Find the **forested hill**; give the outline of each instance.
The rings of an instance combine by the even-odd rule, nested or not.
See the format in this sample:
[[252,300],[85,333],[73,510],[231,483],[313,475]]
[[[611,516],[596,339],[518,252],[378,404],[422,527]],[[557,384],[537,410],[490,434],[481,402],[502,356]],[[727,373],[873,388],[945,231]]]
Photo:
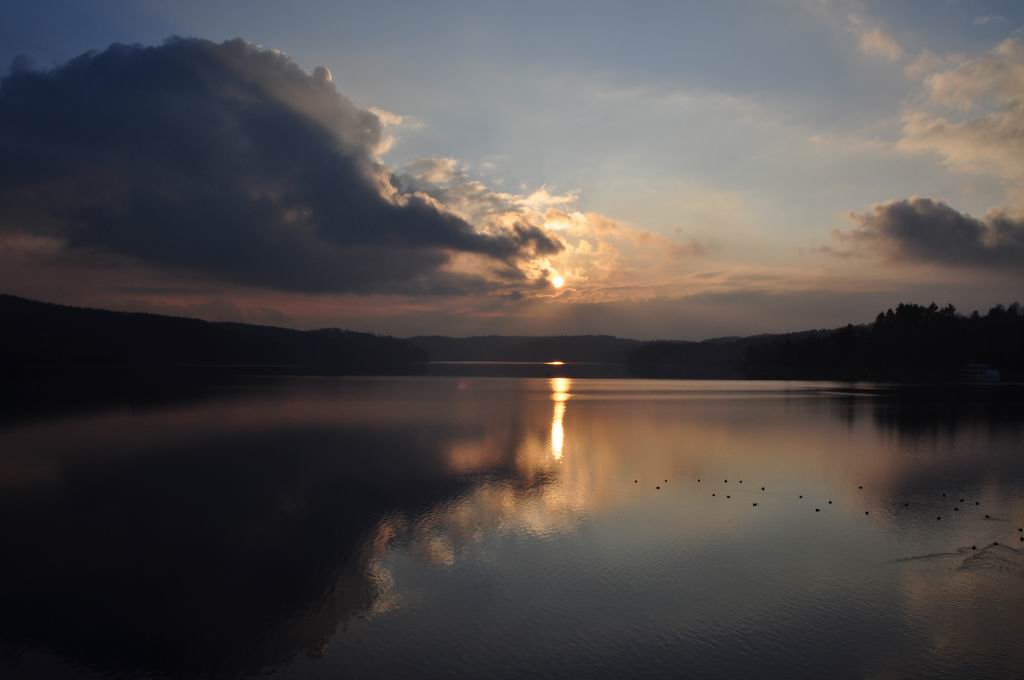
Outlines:
[[956,380],[965,366],[973,361],[998,368],[1004,380],[1024,380],[1024,313],[1019,304],[992,307],[984,316],[977,312],[964,316],[952,306],[941,307],[933,305],[903,304],[879,314],[873,323],[832,329],[701,342],[654,342],[642,346],[631,352],[630,365],[634,374],[668,377],[696,377],[716,373],[738,377],[773,379],[820,379],[906,381]]
[[827,378],[876,380],[944,380],[957,378],[962,368],[970,362],[980,362],[999,369],[1004,380],[1024,379],[1024,311],[1017,302],[1008,306],[998,305],[982,315],[976,311],[968,315],[961,314],[951,305],[940,307],[932,305],[901,304],[878,315],[874,323],[797,336],[777,336],[752,345],[746,350],[742,367],[744,373],[753,377]]
[[237,323],[215,323],[190,318],[78,308],[34,301],[0,294],[0,365],[12,366],[70,364],[121,366],[279,366],[334,373],[385,373],[402,372],[427,359],[425,353],[402,339],[334,329],[305,331]]

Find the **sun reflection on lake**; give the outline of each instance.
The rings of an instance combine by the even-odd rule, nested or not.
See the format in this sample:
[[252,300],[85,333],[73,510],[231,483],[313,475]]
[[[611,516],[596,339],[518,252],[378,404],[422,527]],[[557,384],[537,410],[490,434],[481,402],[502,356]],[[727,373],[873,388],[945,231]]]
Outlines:
[[550,380],[550,384],[554,406],[551,429],[551,448],[553,457],[557,460],[561,460],[563,456],[564,442],[564,430],[563,421],[566,410],[566,403],[570,397],[571,379],[564,377],[557,377]]

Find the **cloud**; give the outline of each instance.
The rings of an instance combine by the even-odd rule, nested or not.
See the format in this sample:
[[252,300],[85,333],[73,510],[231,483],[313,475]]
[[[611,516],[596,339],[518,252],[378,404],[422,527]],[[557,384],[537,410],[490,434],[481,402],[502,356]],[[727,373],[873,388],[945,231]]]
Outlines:
[[102,52],[90,52],[49,71],[35,71],[19,59],[0,85],[0,230],[59,240],[64,258],[118,260],[217,281],[276,290],[309,292],[456,293],[535,285],[527,269],[529,261],[559,252],[562,243],[539,227],[523,224],[492,224],[480,229],[430,195],[394,184],[391,171],[377,160],[386,138],[381,129],[402,119],[394,114],[360,110],[336,90],[330,70],[321,66],[308,75],[284,54],[236,40],[221,43],[176,37],[157,47],[114,45]]
[[851,15],[849,19],[849,28],[858,38],[858,48],[863,54],[874,57],[878,57],[893,62],[901,61],[905,53],[898,41],[892,36],[880,28],[870,26],[858,17]]
[[1024,136],[1020,133],[1024,122],[1024,109],[1020,103],[1008,109],[961,121],[917,111],[908,111],[903,115],[902,136],[897,145],[899,149],[914,153],[935,153],[942,157],[944,164],[957,171],[1015,181],[1024,180]]
[[[1016,184],[1024,180],[1024,45],[1018,39],[1008,39],[983,56],[971,60],[951,55],[944,58],[923,53],[921,67],[907,73],[923,77],[927,102],[940,110],[919,105],[910,107],[903,113],[902,135],[897,148],[914,153],[937,153],[946,165],[957,171],[994,177]],[[953,67],[943,67],[954,61]]]
[[880,29],[873,29],[860,34],[858,46],[863,53],[872,56],[880,57],[893,62],[898,61],[903,57],[903,50],[897,41],[891,36]]
[[[368,111],[376,116],[380,122],[382,129],[398,127],[410,129],[415,129],[422,128],[423,124],[409,116],[405,116],[388,111],[379,107],[372,106],[367,108]],[[377,157],[381,157],[393,148],[396,141],[395,135],[387,133],[383,133],[380,141],[374,151]],[[330,80],[330,72],[328,71],[328,77]]]
[[[444,204],[456,214],[484,229],[509,231],[542,240],[535,244],[535,250],[546,254],[525,265],[529,276],[549,280],[556,275],[564,276],[568,284],[560,291],[540,287],[530,291],[527,297],[556,297],[563,301],[623,299],[647,296],[670,279],[679,280],[680,259],[704,255],[706,248],[692,239],[675,239],[636,227],[600,214],[576,210],[577,192],[554,193],[546,186],[520,193],[496,191],[472,176],[464,165],[452,158],[420,158],[405,164],[395,176],[394,183],[405,191],[423,193]],[[546,235],[557,240],[561,248],[547,247],[543,240]]]
[[919,80],[932,73],[955,65],[965,60],[965,54],[951,54],[941,55],[926,49],[920,52],[904,69],[905,76],[912,80]]
[[424,124],[411,116],[398,114],[375,106],[371,106],[366,109],[377,117],[383,127],[401,127],[417,129],[424,127]]
[[1024,220],[1003,211],[990,211],[982,220],[958,211],[945,203],[929,198],[910,198],[874,205],[869,212],[849,214],[856,227],[838,234],[840,239],[849,243],[856,249],[865,247],[893,259],[962,267],[994,268],[1024,273]]
[[964,60],[953,68],[929,75],[925,81],[929,98],[933,103],[966,111],[977,109],[987,103],[1000,104],[1019,102],[1024,94],[1024,43],[1015,38],[1008,38],[988,53],[978,58]]

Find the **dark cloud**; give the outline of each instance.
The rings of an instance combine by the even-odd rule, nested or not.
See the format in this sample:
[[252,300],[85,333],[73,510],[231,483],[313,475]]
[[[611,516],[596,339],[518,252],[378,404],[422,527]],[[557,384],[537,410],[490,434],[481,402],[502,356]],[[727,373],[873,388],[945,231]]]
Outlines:
[[841,233],[841,237],[851,241],[856,246],[864,245],[878,249],[895,258],[957,266],[1009,269],[1024,273],[1024,221],[1001,211],[992,211],[981,220],[954,209],[945,203],[928,198],[910,198],[877,205],[865,213],[851,213],[851,217],[857,225],[854,229]]
[[236,40],[219,44],[197,39],[173,39],[158,47],[115,45],[100,53],[87,53],[52,71],[35,71],[19,59],[0,85],[0,229],[59,237],[74,258],[113,253],[162,268],[240,284],[307,292],[461,292],[486,288],[487,280],[445,269],[453,253],[470,253],[486,258],[505,281],[524,257],[558,251],[561,245],[539,229],[527,227],[481,232],[424,193],[400,190],[375,155],[382,140],[381,123],[375,114],[359,109],[336,91],[329,70],[320,67],[308,75],[286,56]]

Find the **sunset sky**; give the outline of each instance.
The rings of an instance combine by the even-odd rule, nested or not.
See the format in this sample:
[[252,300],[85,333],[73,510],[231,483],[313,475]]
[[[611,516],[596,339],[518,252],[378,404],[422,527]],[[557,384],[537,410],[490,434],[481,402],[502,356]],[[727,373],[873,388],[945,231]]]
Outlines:
[[701,338],[863,323],[899,301],[953,303],[965,311],[1024,299],[1024,2],[738,0],[725,2],[505,3],[51,2],[13,3],[0,15],[0,61],[6,70],[0,91],[0,292],[63,303],[302,327],[336,326],[401,335],[605,333],[638,338]]

